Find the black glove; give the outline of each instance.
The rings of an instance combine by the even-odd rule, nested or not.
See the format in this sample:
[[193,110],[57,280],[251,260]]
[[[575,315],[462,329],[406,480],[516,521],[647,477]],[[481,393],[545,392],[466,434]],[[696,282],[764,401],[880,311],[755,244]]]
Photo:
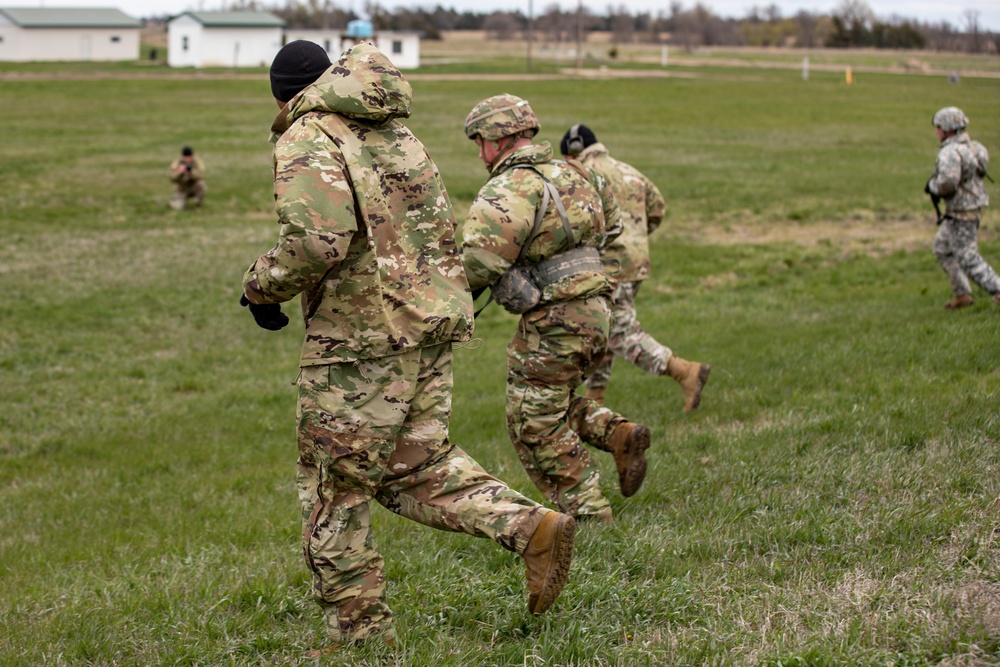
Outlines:
[[924,190],[925,193],[933,196],[930,187],[930,183],[931,179],[928,179],[928,180],[925,185]]
[[239,302],[241,306],[248,307],[257,325],[262,328],[272,331],[276,331],[281,329],[289,323],[289,318],[283,313],[279,304],[255,304],[250,302],[244,293],[241,297]]

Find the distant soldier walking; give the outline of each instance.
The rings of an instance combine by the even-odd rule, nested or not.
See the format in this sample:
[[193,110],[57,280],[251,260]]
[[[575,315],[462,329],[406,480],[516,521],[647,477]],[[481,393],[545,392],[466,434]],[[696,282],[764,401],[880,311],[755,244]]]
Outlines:
[[492,296],[510,312],[521,315],[516,334],[507,349],[507,423],[510,438],[530,478],[563,512],[600,521],[612,521],[612,508],[599,488],[599,472],[583,442],[613,455],[623,496],[635,494],[646,475],[645,451],[651,441],[648,427],[635,423],[585,397],[573,395],[605,351],[611,324],[611,280],[602,267],[598,248],[620,233],[620,212],[602,178],[585,166],[554,159],[550,145],[531,143],[541,125],[527,101],[507,94],[484,99],[472,109],[465,122],[466,136],[475,141],[490,176],[473,203],[463,229],[462,259],[474,294],[490,287]]
[[621,235],[609,242],[601,253],[606,267],[617,281],[613,295],[614,319],[606,354],[587,381],[587,396],[603,404],[615,356],[620,356],[647,372],[656,375],[668,375],[679,383],[684,395],[684,412],[698,408],[710,368],[708,364],[685,361],[642,329],[637,317],[635,299],[642,281],[650,276],[650,258],[648,236],[659,226],[665,211],[665,201],[656,185],[634,167],[611,157],[608,150],[585,124],[577,124],[567,130],[559,145],[564,157],[578,160],[605,178],[620,209],[623,229]]
[[203,162],[194,153],[192,147],[184,146],[180,157],[172,162],[169,174],[171,182],[176,183],[176,189],[169,202],[171,208],[175,210],[183,210],[191,203],[195,209],[200,209],[205,195],[206,189],[204,181],[205,169]]
[[941,144],[937,158],[935,174],[925,184],[925,193],[930,195],[936,206],[941,198],[946,202],[945,214],[939,219],[940,228],[934,240],[933,250],[950,281],[954,298],[945,304],[945,308],[953,310],[973,305],[969,278],[990,294],[995,302],[1000,304],[1000,277],[978,252],[977,236],[983,208],[990,203],[982,180],[987,176],[989,164],[988,150],[979,142],[971,139],[966,130],[969,120],[960,108],[946,106],[935,113],[932,122]]
[[383,54],[367,42],[354,46],[332,65],[322,46],[294,40],[277,53],[270,70],[272,93],[281,109],[272,125],[275,209],[280,227],[277,244],[253,263],[244,276],[242,300],[260,327],[276,331],[289,323],[279,304],[300,295],[305,331],[299,376],[297,484],[302,513],[304,553],[332,643],[323,653],[344,644],[376,637],[391,641],[393,616],[386,599],[385,565],[374,540],[369,506],[374,500],[396,514],[428,526],[488,538],[521,555],[526,566],[529,612],[537,614],[549,608],[564,586],[570,565],[575,529],[573,517],[543,507],[491,476],[449,439],[453,384],[452,343],[470,339],[473,323],[472,300],[459,255],[454,212],[438,171],[420,141],[398,120],[410,116],[412,87]]

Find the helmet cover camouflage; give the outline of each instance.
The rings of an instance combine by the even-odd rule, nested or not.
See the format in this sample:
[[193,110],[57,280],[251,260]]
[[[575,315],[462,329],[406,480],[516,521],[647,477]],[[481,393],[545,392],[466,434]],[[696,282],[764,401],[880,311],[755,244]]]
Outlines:
[[932,125],[944,131],[959,131],[965,129],[969,122],[969,120],[961,109],[957,107],[952,106],[940,109],[934,115],[932,119]]
[[540,128],[540,123],[527,101],[510,94],[502,94],[485,99],[476,105],[468,115],[465,122],[465,131],[468,138],[474,139],[478,136],[487,141],[496,141],[504,137],[516,134],[522,131],[533,130],[531,136],[537,134]]

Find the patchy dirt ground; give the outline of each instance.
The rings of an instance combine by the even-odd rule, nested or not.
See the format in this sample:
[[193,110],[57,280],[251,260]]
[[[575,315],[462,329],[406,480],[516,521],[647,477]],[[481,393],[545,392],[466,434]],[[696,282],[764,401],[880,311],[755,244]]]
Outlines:
[[[699,225],[693,223],[663,223],[670,226],[670,232],[689,241],[717,245],[788,243],[805,246],[834,246],[846,252],[862,252],[872,256],[883,256],[899,251],[930,250],[937,228],[930,222],[909,220],[887,221],[830,221],[803,223],[782,222],[762,224],[738,223]],[[992,240],[1000,237],[1000,230],[988,223],[980,229],[979,240]]]

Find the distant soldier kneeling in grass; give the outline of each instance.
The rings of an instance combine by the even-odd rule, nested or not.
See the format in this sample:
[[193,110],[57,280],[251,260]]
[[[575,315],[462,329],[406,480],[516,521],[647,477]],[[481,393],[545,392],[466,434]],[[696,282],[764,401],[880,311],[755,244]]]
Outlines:
[[194,154],[192,147],[186,146],[182,150],[181,157],[173,161],[170,167],[170,180],[177,186],[169,202],[170,207],[175,210],[185,210],[189,204],[193,204],[193,208],[200,209],[206,192],[205,179],[205,167],[202,161]]
[[587,380],[587,396],[603,404],[615,356],[620,356],[647,372],[656,375],[667,375],[680,384],[684,397],[684,413],[698,408],[710,368],[708,364],[683,360],[643,330],[636,313],[635,298],[643,280],[650,275],[649,235],[659,226],[665,211],[665,200],[656,185],[634,167],[611,157],[607,148],[586,125],[577,124],[567,130],[560,143],[560,151],[565,158],[578,160],[604,177],[620,209],[623,229],[621,235],[607,244],[600,256],[616,281],[613,297],[614,317],[607,353]]
[[529,612],[538,614],[550,607],[564,586],[570,565],[575,529],[573,517],[543,507],[486,473],[473,459],[449,441],[453,342],[470,340],[473,323],[472,300],[457,246],[454,213],[438,171],[424,147],[398,119],[410,116],[411,86],[382,53],[369,44],[358,44],[332,65],[323,49],[310,42],[292,41],[277,54],[270,71],[272,92],[281,110],[272,125],[275,207],[280,226],[277,245],[254,262],[244,275],[242,301],[262,328],[276,331],[289,323],[279,304],[300,294],[306,330],[299,379],[297,482],[302,511],[304,554],[313,577],[315,597],[323,610],[331,645],[310,655],[331,652],[343,644],[370,639],[393,641],[392,614],[387,602],[383,560],[373,541],[369,503],[374,500],[401,516],[435,528],[489,538],[523,557],[527,570]]
[[506,94],[484,99],[472,109],[465,122],[466,136],[476,142],[481,160],[491,174],[472,205],[463,229],[462,260],[474,293],[490,288],[492,297],[508,311],[520,315],[517,332],[507,347],[507,427],[512,442],[531,480],[565,513],[602,522],[612,521],[612,508],[599,487],[599,472],[583,442],[613,455],[623,496],[631,496],[639,489],[647,470],[645,451],[650,445],[650,430],[585,397],[573,395],[606,351],[612,316],[610,301],[612,282],[601,263],[599,248],[621,232],[619,209],[600,175],[582,165],[555,159],[549,143],[532,144],[541,124],[526,100]]
[[933,249],[942,267],[949,277],[954,297],[944,307],[953,310],[973,305],[969,278],[990,294],[994,302],[1000,304],[1000,277],[978,252],[977,236],[983,208],[990,203],[982,180],[988,177],[989,158],[987,149],[979,142],[971,139],[966,130],[969,120],[960,108],[946,106],[935,113],[931,120],[941,144],[937,159],[935,174],[926,182],[925,191],[938,207],[940,198],[946,202],[945,214],[938,220],[940,228],[934,240]]

